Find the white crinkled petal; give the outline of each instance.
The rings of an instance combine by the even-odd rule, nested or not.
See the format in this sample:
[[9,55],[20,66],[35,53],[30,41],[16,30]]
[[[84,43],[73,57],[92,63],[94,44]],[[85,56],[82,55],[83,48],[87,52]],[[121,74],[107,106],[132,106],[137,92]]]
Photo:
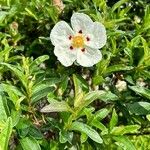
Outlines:
[[89,16],[85,14],[81,13],[74,13],[71,18],[71,24],[73,29],[77,34],[81,29],[83,33],[84,34],[88,33],[88,29],[92,27],[91,26],[93,22]]
[[98,49],[103,47],[106,43],[107,37],[106,33],[106,29],[105,29],[104,25],[98,22],[94,22],[92,27],[89,31],[89,32],[86,36],[90,38],[90,40],[86,42],[86,45],[92,48],[94,48]]
[[55,25],[51,31],[50,35],[50,39],[52,43],[52,44],[56,46],[57,45],[63,45],[67,43],[69,44],[71,41],[69,40],[69,36],[73,36],[74,33],[70,26],[64,21],[61,21],[59,22]]
[[71,66],[76,59],[76,53],[77,51],[75,49],[71,50],[70,51],[69,46],[65,45],[67,46],[55,46],[54,50],[54,54],[56,55],[58,60],[60,61],[62,65],[67,66],[65,67]]
[[78,63],[82,66],[86,67],[90,67],[97,63],[102,59],[102,55],[100,51],[101,50],[90,48],[91,47],[86,47],[84,52],[83,52],[80,50],[78,50],[77,55],[77,63]]

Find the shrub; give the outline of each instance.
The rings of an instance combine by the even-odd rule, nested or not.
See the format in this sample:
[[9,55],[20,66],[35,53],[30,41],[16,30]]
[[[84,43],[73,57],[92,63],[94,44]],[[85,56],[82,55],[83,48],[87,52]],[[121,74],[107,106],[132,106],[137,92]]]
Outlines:
[[[125,0],[116,1],[94,0],[85,0],[81,1],[75,0],[64,0],[63,2],[65,7],[62,11],[57,7],[53,5],[52,1],[44,0],[33,0],[29,1],[23,0],[4,0],[0,2],[0,102],[0,150],[46,150],[69,149],[96,150],[100,149],[109,150],[123,149],[130,150],[146,150],[150,149],[149,141],[150,137],[150,75],[150,2],[138,0],[137,1]],[[92,67],[83,67],[75,63],[69,67],[65,67],[59,62],[54,54],[54,46],[51,44],[49,36],[51,30],[58,21],[63,20],[69,23],[73,12],[81,12],[90,16],[93,21],[101,22],[106,27],[107,35],[107,43],[101,50],[103,56],[101,61]]]

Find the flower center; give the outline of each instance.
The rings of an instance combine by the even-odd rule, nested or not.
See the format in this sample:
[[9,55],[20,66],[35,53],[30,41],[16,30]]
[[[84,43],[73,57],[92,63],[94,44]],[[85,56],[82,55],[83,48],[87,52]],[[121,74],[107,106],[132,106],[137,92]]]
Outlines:
[[83,36],[79,35],[80,36],[74,36],[72,39],[72,46],[76,48],[79,48],[84,46],[84,40]]

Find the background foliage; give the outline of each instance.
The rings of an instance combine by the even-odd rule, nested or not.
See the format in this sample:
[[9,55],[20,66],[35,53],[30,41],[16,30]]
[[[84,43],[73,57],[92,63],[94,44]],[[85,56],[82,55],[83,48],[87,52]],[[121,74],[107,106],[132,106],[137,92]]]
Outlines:
[[[107,150],[150,150],[149,139],[150,141],[150,41],[150,2],[145,0],[137,0],[133,1],[129,0],[108,0],[108,3],[104,0],[64,0],[65,9],[60,13],[50,0],[33,0],[29,1],[23,0],[0,0],[0,150],[55,150],[60,149],[97,150],[102,149]],[[53,53],[53,47],[49,39],[49,34],[53,26],[60,20],[64,20],[70,23],[70,17],[74,11],[84,12],[90,16],[93,20],[102,22],[106,26],[108,39],[106,46],[102,49],[103,59],[96,66],[89,68],[85,68],[76,65],[66,68],[59,63]]]

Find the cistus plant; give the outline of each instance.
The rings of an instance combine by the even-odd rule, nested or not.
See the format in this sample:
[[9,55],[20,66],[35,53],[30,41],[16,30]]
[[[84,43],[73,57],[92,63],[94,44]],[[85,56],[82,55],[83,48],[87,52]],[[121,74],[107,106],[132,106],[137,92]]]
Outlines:
[[24,0],[0,0],[0,150],[101,150],[150,150],[149,139],[150,141],[150,30],[150,0],[138,0],[134,1],[128,0],[69,0],[32,0],[28,1]]

